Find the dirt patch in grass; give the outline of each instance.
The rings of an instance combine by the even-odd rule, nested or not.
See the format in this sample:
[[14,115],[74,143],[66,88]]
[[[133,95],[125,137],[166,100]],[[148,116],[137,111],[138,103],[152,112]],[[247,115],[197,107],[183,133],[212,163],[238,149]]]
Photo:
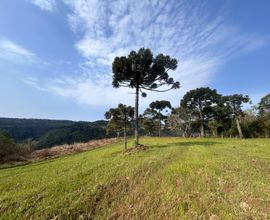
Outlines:
[[270,210],[270,202],[269,200],[265,200],[260,198],[248,198],[247,201],[247,203],[251,210],[252,210],[258,213],[265,214]]
[[56,157],[63,155],[72,154],[89,150],[91,150],[102,147],[109,144],[115,143],[120,140],[116,138],[109,138],[111,139],[106,139],[96,140],[90,141],[86,143],[76,143],[69,145],[68,144],[57,146],[50,148],[43,149],[34,151],[31,156],[31,159],[42,159]]
[[130,148],[125,151],[126,154],[130,154],[139,152],[147,150],[149,147],[145,145],[141,145],[141,143],[139,146]]

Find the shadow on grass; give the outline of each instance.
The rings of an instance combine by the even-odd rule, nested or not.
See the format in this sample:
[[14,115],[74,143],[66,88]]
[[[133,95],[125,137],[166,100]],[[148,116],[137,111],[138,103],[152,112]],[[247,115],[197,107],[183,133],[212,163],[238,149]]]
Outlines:
[[150,147],[153,148],[165,148],[177,146],[182,147],[200,146],[206,147],[207,146],[208,146],[220,144],[220,142],[212,141],[187,141],[185,142],[176,142],[160,145],[154,145]]
[[[149,144],[145,143],[147,147],[148,145],[149,147],[149,148],[143,152],[151,152],[156,149],[161,149],[165,148],[176,147],[176,146],[185,148],[186,147],[199,146],[204,147],[221,144],[220,142],[216,141],[209,141],[203,140],[200,140],[196,141],[184,141],[174,142],[170,142],[166,144]],[[108,157],[117,156],[121,154],[125,154],[124,150],[120,150],[105,156]],[[146,155],[136,154],[140,152],[137,152],[129,154],[131,155],[135,155],[140,157],[144,157],[148,155]],[[128,148],[132,148],[134,147],[130,147]]]

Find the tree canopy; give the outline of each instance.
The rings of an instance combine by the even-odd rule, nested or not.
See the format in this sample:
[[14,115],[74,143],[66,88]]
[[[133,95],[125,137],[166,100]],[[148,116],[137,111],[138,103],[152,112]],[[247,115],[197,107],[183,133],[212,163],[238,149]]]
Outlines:
[[161,100],[161,101],[158,100],[153,102],[149,104],[150,109],[154,112],[152,113],[156,113],[156,117],[158,120],[158,130],[159,138],[161,135],[161,124],[162,120],[166,119],[167,117],[164,115],[163,115],[162,111],[166,109],[166,108],[168,109],[172,109],[171,103],[170,102],[165,100]]
[[132,51],[130,53],[127,57],[124,56],[115,58],[113,64],[112,71],[113,69],[113,81],[112,83],[115,88],[122,86],[127,87],[138,89],[144,94],[141,90],[162,91],[168,91],[166,90],[159,90],[157,89],[165,84],[171,87],[167,90],[179,88],[180,85],[179,82],[175,82],[173,78],[169,77],[168,71],[177,69],[177,60],[164,55],[160,54],[154,57],[150,49],[141,48],[138,52]]
[[190,109],[194,115],[195,115],[199,118],[200,122],[201,134],[202,138],[205,135],[204,122],[209,120],[209,119],[213,113],[213,106],[217,105],[220,101],[221,95],[219,95],[215,89],[211,89],[208,87],[201,87],[203,88],[198,88],[190,91],[186,93],[181,101],[181,106],[185,108]]

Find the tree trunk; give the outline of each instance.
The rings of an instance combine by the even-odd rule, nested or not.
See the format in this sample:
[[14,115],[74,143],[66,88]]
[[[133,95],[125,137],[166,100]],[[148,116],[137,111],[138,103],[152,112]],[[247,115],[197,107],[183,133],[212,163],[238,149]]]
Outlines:
[[204,129],[203,118],[202,112],[203,111],[199,110],[200,116],[200,124],[201,122],[200,129],[200,133],[201,137],[204,137],[205,135]]
[[204,132],[204,128],[203,121],[201,121],[201,128],[200,126],[201,133],[201,137],[204,137],[205,136]]
[[182,136],[185,137],[187,137],[187,133],[189,133],[187,131],[188,129],[186,125]]
[[159,111],[159,117],[158,115],[159,123],[159,132],[158,130],[159,134],[159,137],[161,137],[161,123],[160,110]]
[[124,139],[125,151],[127,151],[127,137],[126,132],[127,128],[126,127],[126,123],[124,123]]
[[241,138],[243,138],[243,135],[240,123],[238,117],[236,116],[235,118],[238,131],[240,139]]
[[139,146],[139,135],[138,131],[139,127],[138,118],[139,112],[138,114],[139,104],[139,87],[136,88],[135,103],[135,125],[134,140],[134,146],[137,147]]

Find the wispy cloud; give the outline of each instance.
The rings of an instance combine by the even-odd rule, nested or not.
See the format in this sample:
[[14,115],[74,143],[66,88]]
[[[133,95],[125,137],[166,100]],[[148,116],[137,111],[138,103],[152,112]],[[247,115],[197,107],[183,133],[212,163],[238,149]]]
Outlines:
[[53,79],[46,84],[48,92],[75,99],[82,103],[93,105],[115,104],[119,102],[125,102],[130,103],[130,97],[125,95],[130,90],[122,89],[112,89],[111,84],[111,65],[115,56],[126,55],[132,50],[137,50],[141,47],[151,48],[155,54],[163,53],[179,59],[179,66],[177,70],[171,73],[174,78],[180,81],[182,86],[181,90],[162,94],[151,93],[143,102],[148,102],[154,99],[169,98],[174,104],[178,104],[180,97],[187,90],[208,84],[211,80],[213,75],[222,64],[235,55],[255,50],[265,44],[266,39],[253,33],[243,33],[237,26],[230,24],[226,21],[226,15],[222,7],[213,9],[201,1],[190,2],[186,0],[178,1],[114,1],[62,0],[70,7],[71,11],[68,15],[68,21],[72,30],[80,37],[75,46],[85,60],[80,66],[80,74],[75,77],[71,77],[64,74],[62,78]]
[[36,55],[30,51],[19,45],[9,40],[4,38],[0,38],[0,52],[1,50],[0,56],[0,60],[2,60],[15,63],[20,63],[27,64],[31,63],[36,59]]
[[46,88],[39,86],[39,82],[36,78],[32,77],[29,77],[22,80],[22,81],[27,84],[37,89],[43,91],[47,91],[48,93],[48,90]]
[[56,1],[54,0],[28,0],[32,3],[39,7],[40,9],[49,11],[51,12],[55,9],[56,5]]

